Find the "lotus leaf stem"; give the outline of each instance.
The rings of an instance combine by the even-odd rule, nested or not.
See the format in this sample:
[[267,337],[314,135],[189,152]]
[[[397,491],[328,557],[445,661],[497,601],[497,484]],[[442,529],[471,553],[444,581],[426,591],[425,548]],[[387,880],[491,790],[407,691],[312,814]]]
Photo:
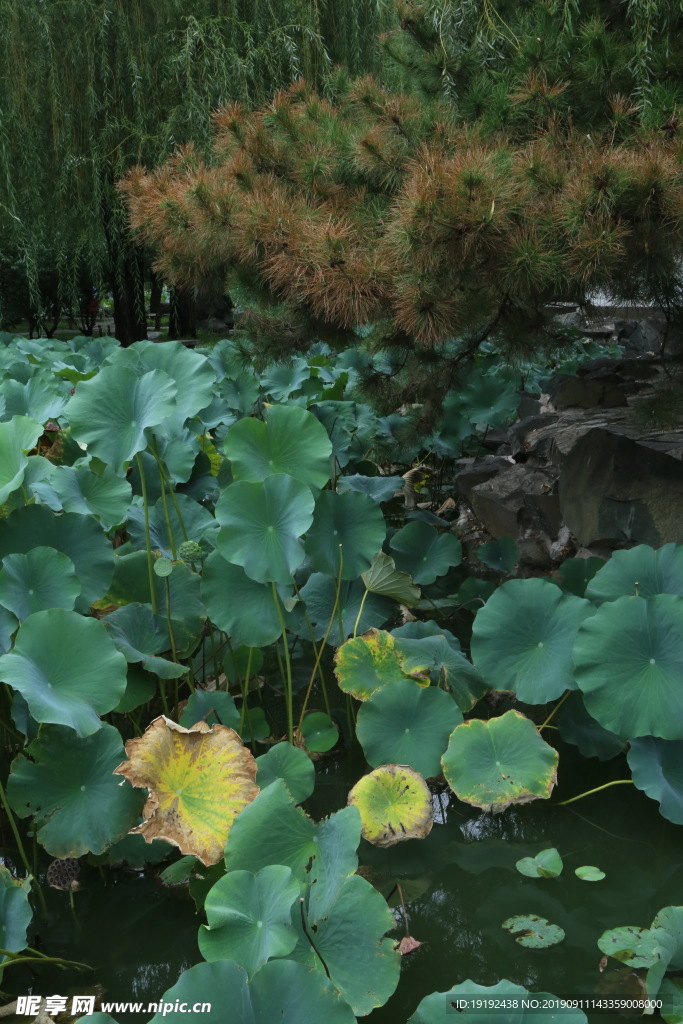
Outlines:
[[74,967],[91,971],[95,969],[90,965],[57,957],[51,957],[26,947],[27,950],[35,955],[27,957],[21,956],[0,948],[0,955],[5,955],[8,959],[0,965],[0,972],[12,965],[30,962],[52,963],[63,969],[70,967]]
[[568,697],[572,691],[567,690],[560,699],[548,716],[543,724],[539,728],[539,732],[546,728],[556,713]]
[[[246,673],[242,688],[242,706],[240,710],[240,736],[243,733],[244,721],[248,708],[247,707],[247,702],[249,682],[251,671],[253,648],[250,647],[248,656]],[[251,732],[253,743],[253,729]]]
[[176,496],[169,477],[158,452],[156,437],[152,433],[152,454],[157,462],[160,476],[165,482],[177,515],[184,541],[189,540],[180,508],[178,504]]
[[362,599],[357,617],[354,624],[353,637],[355,639],[357,634],[357,630],[359,625],[367,596],[370,591],[366,588],[365,592]]
[[[172,526],[170,519],[166,494],[166,488],[164,480],[164,475],[161,471],[160,466],[160,461],[157,455],[157,466],[159,470],[159,476],[161,496],[164,515],[169,541],[169,544],[173,561],[177,560],[177,551]],[[156,448],[156,442],[154,446]]]
[[[28,860],[17,826],[14,815],[8,803],[3,785],[0,781],[0,801],[5,811],[12,830],[20,857],[28,875],[33,877],[33,872]],[[41,889],[36,883],[44,910],[45,908]]]
[[154,559],[151,544],[148,495],[143,465],[140,453],[136,454],[136,460],[140,477],[143,500],[144,514],[144,523],[150,595],[150,600],[153,613],[157,614],[157,605],[154,576],[153,563]]
[[281,627],[284,650],[285,665],[286,671],[286,703],[288,738],[290,743],[293,744],[294,738],[293,709],[293,686],[291,670],[291,663],[290,659],[286,633],[286,627],[278,596],[275,582],[271,582],[272,590],[276,611]]
[[[315,655],[315,661],[307,689],[297,729],[300,733],[303,720],[311,693],[317,671],[320,681],[327,714],[331,717],[331,712],[324,675],[320,666],[323,651],[332,625],[333,617],[328,625],[328,629],[319,648],[316,644],[312,626],[312,624],[304,608],[304,616],[311,638],[311,642]],[[338,597],[340,580],[338,580],[337,593],[335,601],[335,609]],[[295,582],[294,587],[298,597],[300,595]]]
[[633,784],[633,779],[621,779],[619,780],[613,780],[591,790],[585,792],[567,800],[559,802],[558,806],[565,806],[581,799],[585,797],[601,791],[612,786],[622,784]]

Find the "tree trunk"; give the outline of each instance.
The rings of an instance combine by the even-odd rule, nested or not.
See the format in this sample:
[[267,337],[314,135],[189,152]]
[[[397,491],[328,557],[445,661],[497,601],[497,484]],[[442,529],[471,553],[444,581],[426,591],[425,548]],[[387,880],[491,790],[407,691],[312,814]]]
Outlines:
[[130,247],[119,257],[118,266],[114,268],[111,281],[114,304],[114,318],[115,336],[124,348],[137,341],[147,339],[147,328],[144,295],[144,265],[142,249]]
[[170,307],[168,336],[169,340],[197,338],[195,300],[193,292],[189,290],[172,288],[170,294]]
[[154,329],[159,332],[161,328],[161,304],[163,289],[163,284],[161,278],[154,271],[150,271],[151,292],[149,313],[155,316]]

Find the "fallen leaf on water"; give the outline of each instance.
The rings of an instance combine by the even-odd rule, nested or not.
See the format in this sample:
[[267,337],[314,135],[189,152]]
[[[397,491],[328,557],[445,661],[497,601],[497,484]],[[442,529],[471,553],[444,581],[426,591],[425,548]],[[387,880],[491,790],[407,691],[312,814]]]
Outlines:
[[423,943],[410,936],[405,936],[400,942],[398,946],[398,951],[402,956],[411,953],[421,947]]
[[152,722],[143,735],[126,743],[127,760],[113,771],[123,776],[134,786],[149,789],[149,797],[143,809],[144,822],[130,832],[142,834],[148,843],[160,838],[178,846],[183,854],[196,856],[207,866],[217,863],[222,857],[230,828],[236,816],[260,791],[255,783],[256,761],[234,730],[219,724],[210,727],[203,720],[187,729],[161,715]]

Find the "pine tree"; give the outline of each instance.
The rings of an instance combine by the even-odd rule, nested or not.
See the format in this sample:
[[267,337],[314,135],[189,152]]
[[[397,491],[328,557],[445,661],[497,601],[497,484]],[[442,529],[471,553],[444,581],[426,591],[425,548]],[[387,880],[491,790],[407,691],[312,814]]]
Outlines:
[[502,353],[525,352],[554,340],[545,307],[560,298],[582,299],[590,288],[605,287],[620,299],[678,303],[675,281],[683,237],[683,175],[678,134],[637,128],[626,142],[607,130],[601,140],[553,122],[525,141],[459,119],[451,101],[393,93],[367,76],[348,83],[342,73],[329,84],[327,99],[300,80],[257,112],[235,103],[216,112],[214,150],[208,161],[190,146],[154,172],[138,168],[122,184],[134,229],[158,252],[158,272],[179,286],[218,280],[251,311],[245,326],[256,349],[283,354],[302,349],[321,336],[342,346],[363,326],[367,344],[398,349],[405,353],[405,397],[434,389],[434,379],[425,380],[425,352],[434,351],[439,386],[445,389],[486,338],[494,338]]

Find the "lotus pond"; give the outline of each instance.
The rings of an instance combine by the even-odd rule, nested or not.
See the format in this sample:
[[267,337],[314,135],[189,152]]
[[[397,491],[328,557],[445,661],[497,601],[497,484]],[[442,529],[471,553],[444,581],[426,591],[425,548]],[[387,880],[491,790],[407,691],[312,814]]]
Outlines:
[[[1,968],[6,1002],[24,994],[95,994],[93,1021],[163,1019],[162,1013],[116,1011],[110,1001],[212,1003],[213,1010],[190,1018],[250,1024],[347,1024],[365,1017],[377,1023],[447,1024],[464,996],[515,998],[532,991],[576,999],[659,1000],[666,1023],[683,1020],[683,868],[680,863],[683,787],[683,545],[617,551],[607,562],[567,560],[553,579],[514,579],[515,543],[492,542],[467,559],[449,521],[424,508],[404,508],[401,472],[431,453],[442,473],[478,432],[514,416],[516,373],[484,363],[446,402],[434,435],[413,442],[404,416],[378,416],[355,389],[361,375],[390,356],[316,346],[308,357],[256,371],[249,357],[231,340],[204,351],[142,342],[124,350],[112,339],[77,338],[67,343],[2,336],[0,352],[0,678],[2,683],[4,867],[0,869]],[[588,1008],[543,1015],[576,1024],[595,1014]],[[520,1021],[520,1009],[491,1017]]]

